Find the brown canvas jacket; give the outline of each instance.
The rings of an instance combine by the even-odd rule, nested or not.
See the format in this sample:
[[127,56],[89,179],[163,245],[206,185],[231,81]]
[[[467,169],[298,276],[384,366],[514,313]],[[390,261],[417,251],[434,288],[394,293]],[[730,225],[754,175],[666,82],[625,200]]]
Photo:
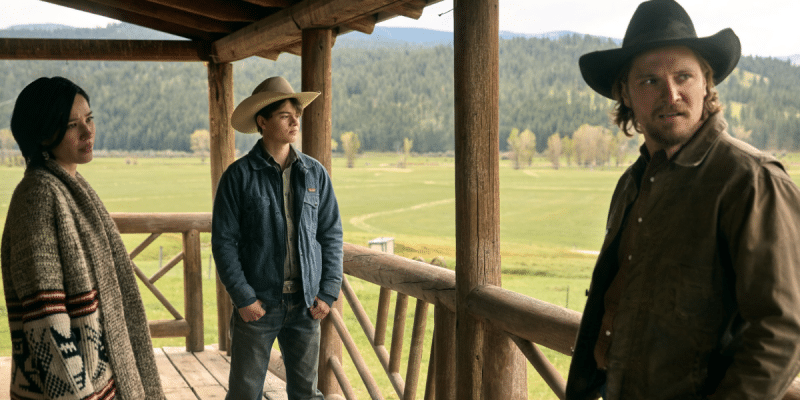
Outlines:
[[[607,383],[606,399],[687,399],[704,398],[735,399],[780,399],[800,368],[800,192],[778,161],[727,134],[727,124],[721,114],[712,115],[691,141],[671,159],[667,168],[645,177],[646,159],[642,156],[622,176],[613,195],[607,223],[607,234],[596,265],[571,364],[567,387],[567,399],[593,399],[602,385]],[[617,272],[620,231],[627,218],[641,218],[640,234],[630,250],[633,260],[615,319],[608,371],[597,370],[593,352],[604,311],[604,294]],[[651,191],[638,216],[627,216],[644,181]]]

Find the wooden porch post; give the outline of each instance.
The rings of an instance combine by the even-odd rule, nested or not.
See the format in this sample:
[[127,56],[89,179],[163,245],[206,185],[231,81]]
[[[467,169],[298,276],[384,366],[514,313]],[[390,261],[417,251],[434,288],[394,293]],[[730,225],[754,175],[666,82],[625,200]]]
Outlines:
[[[235,159],[235,135],[230,123],[230,116],[234,109],[233,88],[233,78],[232,65],[228,63],[219,63],[210,62],[207,64],[209,85],[210,149],[210,159],[212,190],[212,200],[215,195],[219,181],[223,172]],[[217,276],[216,283],[219,347],[220,351],[229,351],[230,347],[229,326],[230,317],[233,310],[232,302],[224,286]]]
[[[331,104],[332,100],[331,83],[331,51],[333,44],[333,35],[331,29],[303,29],[302,34],[301,67],[302,91],[314,91],[321,92],[320,96],[304,110],[302,126],[302,140],[303,152],[319,161],[332,175],[331,162]],[[342,393],[329,362],[330,357],[335,357],[341,361],[342,355],[342,344],[330,316],[322,321],[318,388],[326,395]],[[343,313],[342,295],[332,307]]]
[[515,364],[513,344],[508,337],[469,315],[465,301],[471,291],[482,285],[501,285],[499,221],[499,0],[460,0],[454,3],[455,108],[456,232],[456,306],[457,310],[456,347],[456,398],[477,400],[511,398],[518,399],[519,390],[514,390],[514,373],[509,373]]

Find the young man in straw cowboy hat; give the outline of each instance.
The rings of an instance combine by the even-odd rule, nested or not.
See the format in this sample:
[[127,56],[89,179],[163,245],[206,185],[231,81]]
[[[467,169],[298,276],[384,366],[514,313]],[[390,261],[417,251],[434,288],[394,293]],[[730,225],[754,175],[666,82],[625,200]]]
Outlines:
[[732,30],[726,29],[710,37],[699,38],[686,11],[673,0],[653,0],[642,3],[632,17],[621,48],[584,54],[579,62],[583,77],[593,90],[617,101],[613,119],[626,133],[634,131],[645,135],[640,157],[622,176],[613,195],[607,222],[607,234],[595,268],[572,359],[567,387],[567,399],[727,399],[780,399],[800,368],[800,195],[797,188],[778,161],[729,135],[715,87],[732,72],[740,56],[740,42]]
[[241,102],[232,115],[232,127],[244,133],[260,133],[262,137],[249,153],[229,166],[221,178],[214,202],[212,222],[212,248],[219,275],[237,309],[231,320],[231,367],[227,400],[247,400],[261,398],[272,346],[277,337],[285,363],[288,399],[324,399],[317,389],[317,371],[320,337],[320,320],[325,318],[339,293],[342,280],[342,229],[338,206],[327,171],[319,162],[291,147],[300,130],[299,119],[303,110],[320,93],[305,92],[295,93],[284,77],[272,77],[258,85],[251,96]]

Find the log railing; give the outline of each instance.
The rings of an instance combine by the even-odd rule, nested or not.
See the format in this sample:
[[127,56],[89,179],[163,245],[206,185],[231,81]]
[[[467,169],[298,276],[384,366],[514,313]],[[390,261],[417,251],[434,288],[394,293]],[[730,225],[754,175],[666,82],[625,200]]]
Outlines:
[[[380,286],[379,304],[374,328],[346,278],[343,285],[343,293],[382,365],[398,397],[404,399],[415,399],[423,352],[422,348],[429,304],[434,304],[434,335],[425,388],[425,399],[450,399],[454,397],[455,371],[455,273],[450,270],[363,247],[344,243],[344,273]],[[511,337],[545,381],[559,398],[564,398],[565,383],[561,376],[534,343],[540,344],[570,356],[572,346],[580,320],[580,313],[569,310],[494,286],[481,286],[471,293],[466,304],[470,314],[504,330]],[[417,298],[406,375],[401,377],[399,370],[409,297]],[[383,398],[380,393],[373,394],[371,387],[374,381],[368,371],[361,371],[360,362],[361,355],[348,347],[348,353],[352,358],[373,400]],[[390,352],[384,345],[392,291],[397,292]],[[346,336],[350,336],[343,324],[337,323],[337,330]],[[329,360],[337,365],[341,360]],[[343,336],[344,343],[352,340]]]
[[[130,256],[134,263],[134,271],[141,281],[173,316],[174,320],[164,320],[148,321],[152,337],[156,338],[173,337],[185,337],[187,351],[198,352],[204,349],[203,305],[202,294],[202,273],[200,249],[200,232],[210,232],[211,224],[211,213],[150,213],[146,214],[112,213],[113,218],[121,234],[150,233],[145,240],[130,252]],[[135,263],[135,258],[163,233],[182,233],[182,251],[171,259],[152,276],[148,277]],[[156,286],[156,282],[183,260],[184,284],[184,316],[176,309]]]
[[[355,245],[344,243],[344,270],[346,274],[380,286],[380,293],[376,321],[374,326],[345,275],[342,291],[398,397],[404,400],[415,400],[424,351],[423,346],[430,303],[434,306],[434,329],[424,393],[424,400],[455,399],[455,322],[456,318],[455,273],[447,269]],[[152,337],[186,337],[187,351],[203,351],[203,333],[202,282],[199,232],[210,232],[211,213],[157,213],[143,214],[111,213],[121,234],[150,233],[149,237],[131,252],[132,260],[162,233],[175,232],[183,234],[183,250],[150,278],[135,266],[136,273],[176,319],[166,321],[149,321]],[[466,307],[469,314],[503,330],[513,340],[558,398],[565,399],[565,380],[538,348],[538,344],[570,356],[580,320],[580,313],[494,286],[488,285],[475,288],[460,307]],[[371,399],[384,398],[344,322],[341,314],[334,309],[329,315]],[[155,286],[155,282],[180,261],[184,261],[184,282],[185,318],[172,306]],[[333,372],[346,399],[353,400],[357,398],[339,359],[333,356],[321,364]],[[407,370],[404,376],[400,373],[409,296],[416,299]],[[391,305],[392,292],[396,292],[395,308],[390,348],[386,349],[386,335]],[[800,380],[795,380],[783,400],[800,400]],[[269,370],[281,369],[272,365]]]

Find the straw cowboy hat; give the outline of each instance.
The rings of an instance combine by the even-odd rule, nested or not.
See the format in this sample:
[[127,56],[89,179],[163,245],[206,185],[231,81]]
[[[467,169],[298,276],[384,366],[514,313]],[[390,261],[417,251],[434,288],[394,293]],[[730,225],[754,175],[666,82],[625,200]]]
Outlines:
[[242,101],[235,109],[231,116],[231,123],[235,130],[245,133],[254,133],[258,131],[255,119],[256,113],[266,106],[274,102],[295,97],[301,104],[303,109],[314,100],[320,93],[318,92],[303,92],[295,93],[288,81],[282,77],[272,77],[265,80],[254,89],[251,96]]
[[680,5],[672,0],[651,0],[640,4],[632,17],[626,32],[621,48],[587,53],[580,57],[579,62],[581,72],[586,83],[593,89],[604,96],[612,98],[612,87],[622,68],[636,55],[654,48],[670,46],[686,46],[698,52],[714,69],[714,84],[719,84],[733,71],[739,60],[741,53],[740,41],[735,33],[728,27],[709,37],[698,38],[690,17]]

